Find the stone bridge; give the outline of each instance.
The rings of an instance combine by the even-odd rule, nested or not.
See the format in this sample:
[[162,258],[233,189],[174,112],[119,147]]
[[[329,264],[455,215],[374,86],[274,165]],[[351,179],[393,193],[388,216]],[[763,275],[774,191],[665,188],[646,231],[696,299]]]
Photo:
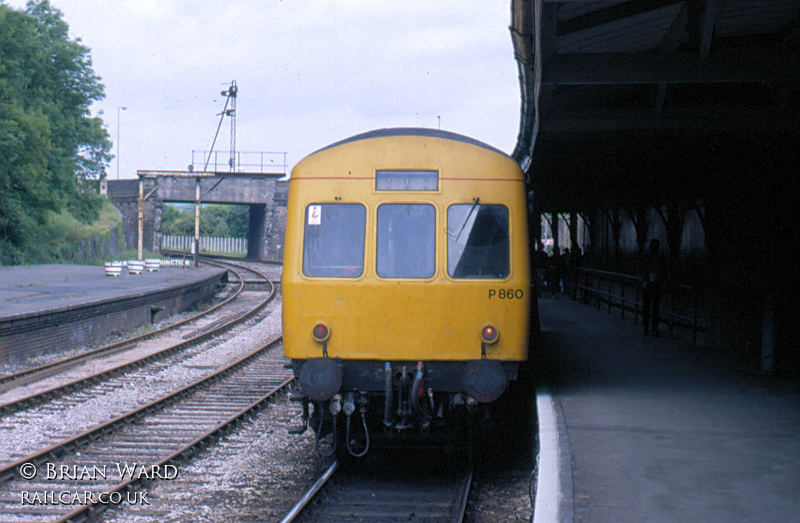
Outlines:
[[[247,205],[249,209],[249,219],[248,258],[264,260],[281,260],[286,219],[286,208],[288,197],[289,180],[280,180],[284,175],[236,173],[221,172],[213,173],[200,173],[169,171],[138,171],[143,184],[143,247],[159,253],[161,236],[161,220],[164,203],[194,203],[198,193],[202,203]],[[108,180],[106,188],[108,197],[122,214],[126,245],[132,248],[138,244],[138,225],[139,180]]]

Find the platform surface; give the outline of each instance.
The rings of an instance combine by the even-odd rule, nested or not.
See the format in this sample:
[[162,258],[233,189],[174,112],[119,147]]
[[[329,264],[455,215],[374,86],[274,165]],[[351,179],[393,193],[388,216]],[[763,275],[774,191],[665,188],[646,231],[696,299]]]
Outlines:
[[223,270],[215,267],[203,266],[193,269],[187,269],[175,267],[163,267],[157,272],[145,272],[140,275],[130,275],[123,268],[123,275],[118,277],[105,276],[104,266],[70,265],[33,265],[24,266],[0,267],[0,320],[19,315],[57,310],[99,301],[138,296],[177,286],[187,285],[197,281],[202,281]]
[[[539,299],[544,344],[536,358],[540,384],[549,393],[555,415],[558,439],[558,520],[568,522],[777,522],[800,521],[800,398],[797,383],[749,376],[727,364],[724,358],[691,348],[691,343],[671,340],[667,332],[660,338],[645,337],[631,319],[624,320],[617,314],[610,314],[562,297]],[[554,481],[540,473],[539,482]]]

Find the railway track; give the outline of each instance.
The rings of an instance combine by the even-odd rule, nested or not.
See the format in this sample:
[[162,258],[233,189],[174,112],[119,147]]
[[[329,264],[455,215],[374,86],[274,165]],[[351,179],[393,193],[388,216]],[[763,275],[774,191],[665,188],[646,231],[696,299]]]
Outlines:
[[[22,387],[68,370],[85,362],[131,350],[141,343],[191,325],[201,319],[211,317],[242,296],[246,288],[246,279],[235,268],[252,272],[261,278],[261,284],[268,286],[268,295],[266,299],[242,313],[226,316],[216,321],[217,325],[206,333],[196,332],[194,336],[182,336],[189,344],[198,341],[191,338],[201,339],[203,334],[219,332],[244,320],[256,312],[275,296],[275,286],[266,276],[253,269],[238,265],[217,263],[221,267],[227,265],[236,278],[236,288],[232,294],[213,306],[196,314],[157,330],[131,337],[106,345],[45,364],[0,376],[0,395],[4,392]],[[11,401],[0,400],[0,414],[16,410],[19,406],[34,403],[37,396],[45,394],[31,394],[29,397]],[[172,347],[168,347],[161,354],[169,354]]]
[[[199,328],[195,325],[184,324],[182,328],[156,339],[137,343],[145,347],[129,348],[131,352],[143,352],[120,363],[109,363],[99,371],[77,370],[76,364],[66,365],[57,375],[49,376],[37,383],[39,390],[4,403],[0,410],[0,428],[6,437],[0,443],[1,465],[44,445],[111,417],[114,410],[120,411],[148,401],[158,393],[158,388],[174,387],[174,383],[185,383],[220,367],[220,361],[229,361],[240,350],[223,350],[221,342],[200,344],[205,340],[242,322],[262,310],[276,295],[276,288],[272,285],[269,293],[251,293],[246,309],[234,312]],[[120,396],[121,390],[126,401],[117,403],[113,396]],[[240,289],[244,289],[246,279],[240,276]],[[98,361],[85,362],[85,366],[98,366]],[[176,375],[175,369],[183,366],[183,372]]]
[[51,362],[8,374],[0,376],[0,393],[60,372],[66,369],[102,355],[108,355],[127,350],[132,344],[153,338],[210,315],[239,297],[245,289],[245,280],[239,276],[238,285],[231,295],[209,308],[189,317],[156,330],[139,335],[126,338],[122,340]]
[[208,445],[259,409],[280,390],[292,381],[291,372],[286,369],[280,348],[281,339],[277,338],[224,368],[172,393],[65,440],[58,442],[0,468],[0,520],[39,521],[77,521],[92,520],[105,509],[121,502],[147,503],[147,491],[139,490],[151,481],[171,481],[180,475],[179,460],[194,453]]
[[460,523],[463,519],[472,482],[473,470],[471,466],[440,462],[421,455],[416,455],[411,459],[407,456],[394,455],[375,458],[371,456],[365,461],[340,467],[337,462],[332,465],[283,519],[281,523],[300,522],[360,522],[367,521],[396,522],[417,521],[451,523]]

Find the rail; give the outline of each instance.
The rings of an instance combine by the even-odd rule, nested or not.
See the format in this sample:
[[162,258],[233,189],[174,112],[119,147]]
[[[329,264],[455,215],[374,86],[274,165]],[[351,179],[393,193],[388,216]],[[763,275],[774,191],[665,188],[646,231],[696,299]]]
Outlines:
[[335,460],[324,472],[303,496],[290,510],[280,523],[292,523],[314,497],[333,475],[339,466],[339,461]]
[[291,509],[280,523],[288,523],[299,518],[304,521],[423,521],[431,523],[461,523],[464,519],[473,479],[474,467],[449,461],[441,462],[431,461],[429,452],[415,455],[409,454],[402,458],[372,454],[354,466],[337,468],[338,462],[334,463]]
[[[119,448],[138,449],[141,441],[152,441],[154,433],[163,430],[164,416],[179,420],[171,427],[185,422],[186,418],[179,413],[170,413],[167,409],[188,401],[193,405],[189,408],[211,413],[201,425],[194,423],[179,431],[174,429],[155,446],[143,446],[137,457],[145,470],[163,470],[163,465],[172,464],[206,447],[258,410],[293,381],[294,377],[276,376],[264,379],[264,373],[241,372],[255,363],[261,365],[266,372],[271,370],[269,352],[283,340],[279,336],[223,368],[194,382],[122,415],[0,467],[0,485],[4,499],[15,499],[24,488],[38,489],[40,484],[33,485],[25,474],[26,467],[43,468],[44,464],[51,463],[60,470],[72,465],[60,464],[70,462],[71,457],[91,449],[99,463],[111,463],[110,457],[119,452]],[[94,492],[87,503],[60,517],[52,513],[58,522],[77,521],[97,521],[96,516],[110,506],[99,501],[99,490],[104,489],[108,494],[121,493],[121,499],[126,499],[125,493],[135,490],[135,486],[150,479],[147,475],[138,474],[119,478],[123,481],[117,485],[97,483],[85,490]],[[249,397],[244,397],[239,391],[248,383],[252,383],[254,376],[258,378],[260,391],[248,388]],[[135,427],[130,438],[120,437],[121,429]],[[147,416],[162,416],[161,422],[148,424]],[[205,390],[215,391],[203,398],[197,395]],[[113,434],[120,439],[116,441],[106,436]]]
[[[577,280],[572,285],[573,297],[588,305],[594,305],[598,308],[605,305],[610,314],[613,307],[618,307],[622,318],[625,318],[626,311],[634,314],[634,323],[639,325],[639,317],[642,313],[642,291],[640,279],[632,275],[596,269],[582,268],[578,270]],[[705,332],[705,327],[699,323],[699,312],[700,292],[693,286],[682,284],[666,284],[662,296],[660,315],[660,323],[665,323],[673,337],[676,328],[689,328],[692,333],[692,346],[696,348],[698,332]]]
[[[227,317],[220,321],[213,323],[213,327],[201,329],[183,337],[181,342],[115,366],[98,371],[93,374],[73,379],[67,382],[0,404],[0,414],[5,414],[33,406],[52,398],[59,394],[74,390],[99,381],[160,360],[166,357],[177,353],[211,336],[222,332],[251,317],[264,307],[276,296],[276,288],[266,276],[252,269],[234,264],[227,264],[256,273],[269,283],[270,290],[267,296],[249,309],[232,317]],[[15,384],[25,384],[31,381],[47,377],[91,357],[112,354],[130,348],[132,343],[148,339],[188,323],[224,306],[238,297],[245,288],[245,278],[240,274],[234,271],[240,281],[234,294],[206,311],[161,329],[54,362],[30,369],[5,377],[0,392],[13,388]]]

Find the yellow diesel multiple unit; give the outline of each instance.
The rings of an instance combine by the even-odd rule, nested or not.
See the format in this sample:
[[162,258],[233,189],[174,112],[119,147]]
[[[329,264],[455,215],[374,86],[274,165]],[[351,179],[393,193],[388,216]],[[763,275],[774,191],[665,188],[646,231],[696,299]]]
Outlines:
[[[282,285],[284,352],[290,359],[303,392],[296,398],[304,403],[304,428],[310,421],[320,437],[330,434],[328,444],[334,445],[340,432],[351,454],[363,455],[376,434],[400,441],[421,435],[457,434],[458,425],[499,397],[516,374],[519,363],[528,359],[530,287],[526,194],[523,174],[515,161],[495,148],[460,135],[429,129],[384,129],[355,136],[313,153],[295,166],[290,183]],[[357,420],[351,432],[351,417]]]

